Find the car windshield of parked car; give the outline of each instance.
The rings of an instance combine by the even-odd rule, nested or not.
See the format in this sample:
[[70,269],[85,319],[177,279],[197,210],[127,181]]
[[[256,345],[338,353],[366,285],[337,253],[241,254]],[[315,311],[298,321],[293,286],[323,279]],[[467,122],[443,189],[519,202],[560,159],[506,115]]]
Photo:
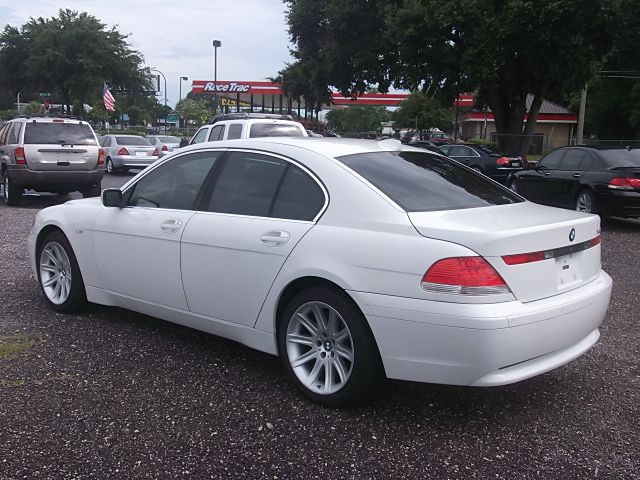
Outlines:
[[615,168],[640,168],[640,149],[612,149],[610,150],[603,150],[599,151],[599,154],[606,159],[611,166]]
[[98,145],[95,136],[89,124],[69,123],[37,122],[27,122],[25,127],[24,142],[26,144],[91,145]]
[[180,142],[180,138],[172,136],[158,136],[160,137],[156,137],[163,143],[174,143],[179,144]]
[[373,152],[336,157],[338,160],[359,174],[379,189],[400,206],[408,212],[452,210],[518,203],[523,201],[507,189],[476,173],[454,161],[424,152],[410,152]]
[[304,136],[302,129],[295,125],[268,123],[254,123],[251,125],[249,137],[251,138],[264,137],[299,137]]
[[133,137],[123,136],[116,136],[116,141],[118,145],[144,146],[150,146],[148,140],[142,137],[138,137],[132,136]]

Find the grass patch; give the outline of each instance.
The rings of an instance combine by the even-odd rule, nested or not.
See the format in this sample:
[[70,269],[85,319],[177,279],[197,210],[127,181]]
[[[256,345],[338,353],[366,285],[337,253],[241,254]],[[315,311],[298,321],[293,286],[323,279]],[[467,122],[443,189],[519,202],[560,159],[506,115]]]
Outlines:
[[16,335],[6,336],[0,336],[0,360],[13,359],[28,353],[32,349],[41,343],[42,343],[42,339],[37,336],[21,334]]

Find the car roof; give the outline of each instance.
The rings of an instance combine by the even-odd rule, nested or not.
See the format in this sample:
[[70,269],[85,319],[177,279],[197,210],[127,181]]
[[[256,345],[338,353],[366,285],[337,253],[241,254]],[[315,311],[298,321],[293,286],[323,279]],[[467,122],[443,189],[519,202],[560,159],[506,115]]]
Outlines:
[[425,153],[426,150],[404,145],[398,140],[390,139],[380,141],[364,139],[350,139],[330,137],[260,137],[249,139],[242,139],[208,142],[204,142],[188,146],[179,151],[199,150],[206,147],[211,148],[249,148],[253,147],[266,148],[271,144],[275,147],[279,145],[285,145],[302,148],[328,157],[338,157],[347,155],[377,151],[402,151],[407,150]]

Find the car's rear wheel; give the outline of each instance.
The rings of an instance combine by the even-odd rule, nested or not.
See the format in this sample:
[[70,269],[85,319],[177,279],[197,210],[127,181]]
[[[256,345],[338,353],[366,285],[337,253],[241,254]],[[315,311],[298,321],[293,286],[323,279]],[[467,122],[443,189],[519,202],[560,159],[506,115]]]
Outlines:
[[63,232],[56,230],[47,234],[38,247],[36,256],[38,263],[37,267],[39,282],[46,299],[53,309],[60,312],[69,313],[80,309],[87,303],[84,282],[73,250]]
[[14,182],[6,171],[5,171],[3,175],[3,182],[4,200],[6,205],[11,206],[15,206],[19,204],[21,200],[24,189],[16,186]]
[[476,171],[477,172],[482,174],[484,173],[482,169],[480,167],[476,166],[471,166],[472,170]]
[[576,198],[576,202],[575,207],[576,211],[587,213],[596,214],[598,213],[594,193],[586,189],[579,192]]
[[515,193],[519,193],[518,189],[517,182],[515,179],[511,179],[509,183],[509,189]]
[[109,157],[107,157],[105,164],[105,173],[108,174],[112,175],[116,173],[116,172],[112,159]]
[[281,317],[278,332],[278,341],[280,353],[284,365],[296,384],[307,397],[318,403],[328,406],[338,406],[355,402],[371,392],[379,383],[382,377],[382,369],[379,355],[375,341],[364,317],[357,307],[345,294],[328,288],[314,287],[303,291],[296,295],[285,308]]

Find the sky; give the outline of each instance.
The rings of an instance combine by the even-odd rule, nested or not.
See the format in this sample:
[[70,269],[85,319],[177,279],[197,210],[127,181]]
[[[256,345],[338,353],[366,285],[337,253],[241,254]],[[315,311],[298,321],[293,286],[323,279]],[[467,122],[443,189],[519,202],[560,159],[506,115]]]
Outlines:
[[[207,2],[194,0],[163,1],[159,0],[68,0],[64,1],[46,0],[0,0],[0,25],[3,29],[6,24],[19,27],[31,18],[57,16],[59,8],[88,12],[110,27],[115,26],[121,34],[129,34],[130,45],[145,57],[145,65],[159,70],[166,76],[168,105],[174,106],[180,97],[179,77],[188,76],[190,81],[182,81],[182,97],[190,90],[192,80],[213,80],[213,39],[220,40],[223,45],[217,50],[217,80],[234,80],[257,81],[276,76],[278,71],[291,61],[284,6],[281,0],[211,0]],[[164,104],[164,92],[157,98]],[[161,78],[161,90],[165,83]]]

